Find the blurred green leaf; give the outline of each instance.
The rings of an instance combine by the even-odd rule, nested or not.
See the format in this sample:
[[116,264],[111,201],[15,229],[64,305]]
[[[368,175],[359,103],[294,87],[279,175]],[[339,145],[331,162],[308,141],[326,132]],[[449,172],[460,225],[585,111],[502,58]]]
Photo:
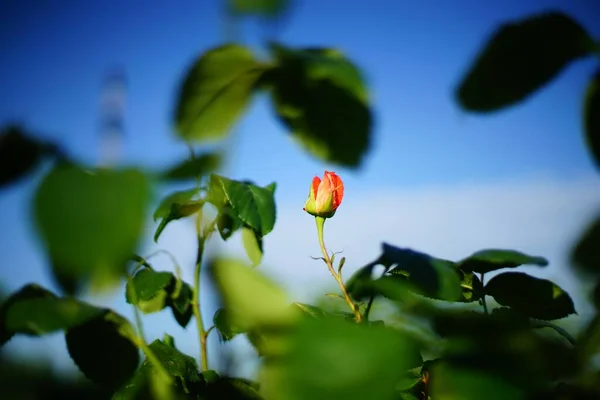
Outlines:
[[17,182],[33,171],[39,164],[42,160],[43,156],[49,151],[49,146],[32,137],[20,127],[16,126],[5,126],[0,132],[0,188],[6,187],[11,184]]
[[113,393],[112,400],[164,400],[155,397],[149,384],[149,377],[150,367],[145,360],[143,365],[135,371],[134,375],[132,376],[130,380]]
[[591,154],[597,166],[600,167],[600,68],[595,73],[588,85],[587,91],[584,104],[584,122],[586,143]]
[[511,308],[520,313],[529,317],[544,320],[551,320],[563,318],[571,314],[576,313],[572,299],[563,289],[551,281],[533,277],[527,274],[519,272],[507,272],[494,276],[485,286],[485,290],[486,294],[492,296],[500,304]]
[[204,397],[202,398],[209,400],[225,399],[230,400],[263,400],[258,391],[258,385],[255,383],[246,379],[241,378],[223,377],[219,377],[211,382],[203,393]]
[[69,354],[82,373],[91,380],[102,385],[115,389],[119,387],[132,377],[139,363],[139,355],[137,346],[132,341],[135,336],[133,328],[127,320],[114,312],[110,311],[67,330],[65,335],[67,347]]
[[[169,292],[169,287],[173,284],[174,278],[172,273],[168,272],[150,270],[145,268],[140,270],[134,275],[132,279],[127,282],[125,293],[127,303],[136,305],[142,312],[147,313],[157,312],[166,307],[166,303]],[[135,297],[133,297],[132,291],[135,291]]]
[[224,341],[228,341],[232,339],[236,336],[241,333],[245,333],[245,331],[235,325],[236,318],[240,319],[234,315],[231,315],[233,311],[223,308],[219,308],[215,313],[213,317],[213,324],[220,334],[221,339]]
[[35,214],[37,230],[52,260],[64,275],[79,280],[86,280],[90,278],[97,289],[113,284],[126,273],[126,262],[135,250],[144,228],[144,221],[150,193],[150,183],[143,173],[134,169],[88,171],[74,165],[61,164],[55,167],[42,181],[35,196]]
[[219,154],[211,153],[206,154],[198,155],[191,159],[187,159],[171,167],[163,173],[163,180],[174,181],[174,182],[191,180],[200,178],[218,169],[221,162],[221,157]]
[[262,236],[257,232],[250,228],[243,227],[242,230],[242,239],[245,251],[253,266],[257,266],[261,263],[263,255],[263,243]]
[[88,304],[72,298],[59,298],[46,296],[37,298],[21,299],[12,303],[6,310],[5,319],[4,323],[8,332],[20,333],[37,336],[54,332],[60,330],[67,330],[106,313],[106,309],[98,308]]
[[503,268],[515,268],[524,265],[536,265],[542,267],[548,266],[548,260],[542,257],[536,256],[531,256],[515,250],[499,249],[485,249],[477,252],[457,263],[457,267],[466,272],[486,273]]
[[406,277],[411,287],[418,293],[428,297],[450,301],[457,301],[461,295],[461,284],[459,275],[455,270],[455,266],[453,262],[441,259],[435,258],[424,253],[418,252],[411,249],[396,247],[383,242],[380,261],[383,265],[391,266],[389,273]]
[[323,48],[290,49],[278,44],[271,44],[271,50],[278,64],[277,68],[266,75],[264,81],[270,89],[273,103],[277,116],[289,130],[295,140],[307,151],[318,159],[349,167],[359,167],[370,146],[372,117],[365,83],[358,67],[336,50]]
[[249,102],[257,81],[269,67],[256,60],[250,49],[237,45],[230,44],[215,48],[201,55],[187,72],[180,90],[175,113],[175,122],[178,135],[185,140],[201,142],[219,139],[223,138],[237,121],[247,106]]
[[488,112],[502,109],[525,99],[553,79],[570,63],[591,53],[594,48],[594,42],[580,25],[565,14],[555,11],[549,11],[522,19],[502,24],[492,35],[462,80],[456,92],[457,100],[464,109],[477,112]]
[[207,200],[217,207],[219,210],[225,207],[235,217],[241,220],[247,227],[252,228],[256,233],[262,237],[269,233],[273,229],[276,218],[276,208],[274,196],[276,185],[273,183],[265,187],[261,187],[248,182],[233,180],[212,173],[209,184],[209,192]]
[[276,17],[285,11],[289,6],[290,0],[226,0],[227,2],[229,12],[235,15],[254,15],[273,18]]
[[[7,314],[12,306],[23,301],[38,299],[48,299],[53,300],[57,298],[53,293],[42,287],[36,284],[27,284],[17,291],[15,292],[5,299],[0,306],[0,346],[4,345],[8,341],[9,341],[17,331],[14,331],[15,326],[11,327],[7,327]],[[28,318],[27,314],[20,317],[23,318]],[[22,326],[24,325],[24,321],[20,321]]]
[[588,273],[596,274],[600,274],[600,216],[597,216],[585,229],[572,250],[571,259],[575,268]]
[[461,368],[442,362],[432,366],[430,395],[432,399],[441,400],[479,400],[484,399],[489,400],[526,399],[526,393],[517,386],[494,374],[475,369],[471,369]]
[[402,373],[422,363],[419,352],[414,343],[397,331],[385,327],[357,324],[337,318],[318,318],[316,319],[305,319],[291,337],[289,351],[280,362],[273,360],[264,364],[261,373],[261,393],[265,398],[279,400],[311,399],[316,400],[344,399],[349,400],[355,399],[390,400],[395,399],[398,380]]
[[258,271],[235,259],[220,258],[211,263],[210,270],[223,301],[224,307],[231,310],[230,316],[236,318],[229,323],[245,331],[263,325],[278,325],[289,322],[293,314],[285,292],[277,285]]
[[171,210],[173,204],[186,204],[192,202],[192,200],[199,192],[198,188],[191,189],[180,191],[176,191],[166,196],[160,203],[153,215],[154,222],[161,218],[168,216]]

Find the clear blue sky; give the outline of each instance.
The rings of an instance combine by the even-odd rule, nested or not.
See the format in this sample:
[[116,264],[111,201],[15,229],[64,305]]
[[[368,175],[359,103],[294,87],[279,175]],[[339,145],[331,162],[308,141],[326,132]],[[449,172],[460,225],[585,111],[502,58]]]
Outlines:
[[[432,0],[426,1],[320,1],[298,1],[289,20],[275,39],[291,46],[330,46],[340,49],[363,69],[371,90],[376,119],[372,148],[360,172],[336,169],[345,176],[349,191],[367,191],[375,187],[400,188],[506,180],[522,175],[543,173],[567,179],[594,173],[581,136],[581,107],[585,86],[598,59],[579,62],[568,68],[558,79],[522,105],[491,116],[472,116],[461,112],[453,100],[453,89],[485,39],[499,22],[551,8],[567,11],[596,37],[600,37],[600,3],[585,1],[528,1],[506,0],[500,2]],[[168,165],[187,155],[187,149],[173,137],[170,121],[176,87],[186,67],[202,52],[223,42],[223,27],[218,1],[147,2],[138,0],[125,2],[64,0],[56,2],[6,0],[0,3],[0,90],[0,124],[19,120],[36,132],[61,142],[71,154],[86,162],[95,163],[98,156],[98,98],[102,76],[114,65],[124,65],[129,78],[123,163],[155,168]],[[273,117],[268,99],[258,96],[235,132],[233,163],[227,169],[232,177],[256,180],[260,184],[278,181],[277,201],[303,204],[310,179],[328,166],[309,157],[290,141],[283,127]],[[9,291],[34,280],[50,286],[28,216],[34,184],[27,181],[0,193],[0,255],[0,281]],[[243,23],[241,40],[258,49],[266,32],[256,23]]]

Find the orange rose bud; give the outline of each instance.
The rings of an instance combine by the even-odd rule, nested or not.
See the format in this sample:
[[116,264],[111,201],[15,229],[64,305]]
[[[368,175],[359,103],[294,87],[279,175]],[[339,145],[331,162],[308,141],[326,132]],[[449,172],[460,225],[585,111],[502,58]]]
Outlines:
[[330,218],[334,215],[342,200],[344,192],[344,186],[342,181],[338,175],[333,172],[325,171],[322,181],[319,177],[315,176],[310,187],[309,197],[303,210],[316,217]]

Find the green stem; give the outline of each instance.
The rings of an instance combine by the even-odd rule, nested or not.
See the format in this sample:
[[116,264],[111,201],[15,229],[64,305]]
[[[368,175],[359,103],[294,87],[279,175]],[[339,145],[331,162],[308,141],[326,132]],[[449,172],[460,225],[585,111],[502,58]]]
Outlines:
[[[484,312],[487,316],[489,313],[489,311],[487,305],[485,296],[486,296],[484,292],[481,297],[481,303],[483,307],[484,311]],[[480,279],[482,287],[484,287],[484,273],[480,273]]]
[[330,272],[339,285],[343,295],[350,308],[354,314],[357,322],[362,322],[362,316],[357,305],[353,302],[348,293],[342,280],[339,275],[335,270],[332,263],[331,259],[328,253],[324,242],[323,233],[325,218],[319,217],[315,217],[317,228],[318,237],[320,246],[325,262],[327,265]]
[[205,238],[201,230],[200,218],[197,217],[197,239],[198,246],[195,269],[193,293],[193,311],[196,321],[200,344],[200,358],[202,371],[208,371],[208,359],[206,338],[207,336],[203,323],[201,311],[200,294],[200,287],[202,263],[205,246]]

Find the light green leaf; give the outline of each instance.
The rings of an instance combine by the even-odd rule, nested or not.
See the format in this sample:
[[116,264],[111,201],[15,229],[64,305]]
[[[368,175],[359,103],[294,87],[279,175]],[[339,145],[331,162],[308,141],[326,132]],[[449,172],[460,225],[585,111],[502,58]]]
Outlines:
[[[149,313],[158,312],[167,306],[167,296],[171,290],[170,286],[174,285],[174,277],[172,273],[168,272],[145,269],[140,269],[135,275],[127,284],[125,289],[127,303],[137,305],[139,309],[145,313]],[[135,297],[133,297],[132,290],[135,290]]]
[[249,102],[257,81],[269,67],[257,61],[250,50],[238,45],[231,44],[215,48],[201,55],[187,72],[179,93],[175,115],[175,122],[178,135],[185,140],[201,142],[223,138],[237,121],[247,106]]
[[225,308],[219,308],[215,313],[213,317],[213,324],[220,334],[221,339],[224,341],[228,341],[232,339],[236,336],[241,333],[245,333],[246,332],[235,325],[235,321],[241,317],[233,315],[231,315],[235,313]]
[[170,194],[163,199],[155,211],[153,215],[154,221],[167,216],[170,212],[173,204],[185,204],[190,203],[195,196],[199,193],[199,189],[197,188],[190,189],[181,191],[176,191]]
[[115,170],[86,170],[74,165],[60,164],[53,168],[42,181],[35,195],[34,213],[36,221],[37,232],[57,268],[67,277],[83,281],[91,279],[95,288],[101,289],[109,285],[114,285],[126,272],[126,262],[135,251],[140,237],[144,230],[144,222],[150,194],[150,182],[142,172],[133,169]]
[[244,247],[249,258],[253,266],[257,266],[261,263],[263,254],[263,244],[262,237],[255,231],[249,228],[242,228],[242,238]]

